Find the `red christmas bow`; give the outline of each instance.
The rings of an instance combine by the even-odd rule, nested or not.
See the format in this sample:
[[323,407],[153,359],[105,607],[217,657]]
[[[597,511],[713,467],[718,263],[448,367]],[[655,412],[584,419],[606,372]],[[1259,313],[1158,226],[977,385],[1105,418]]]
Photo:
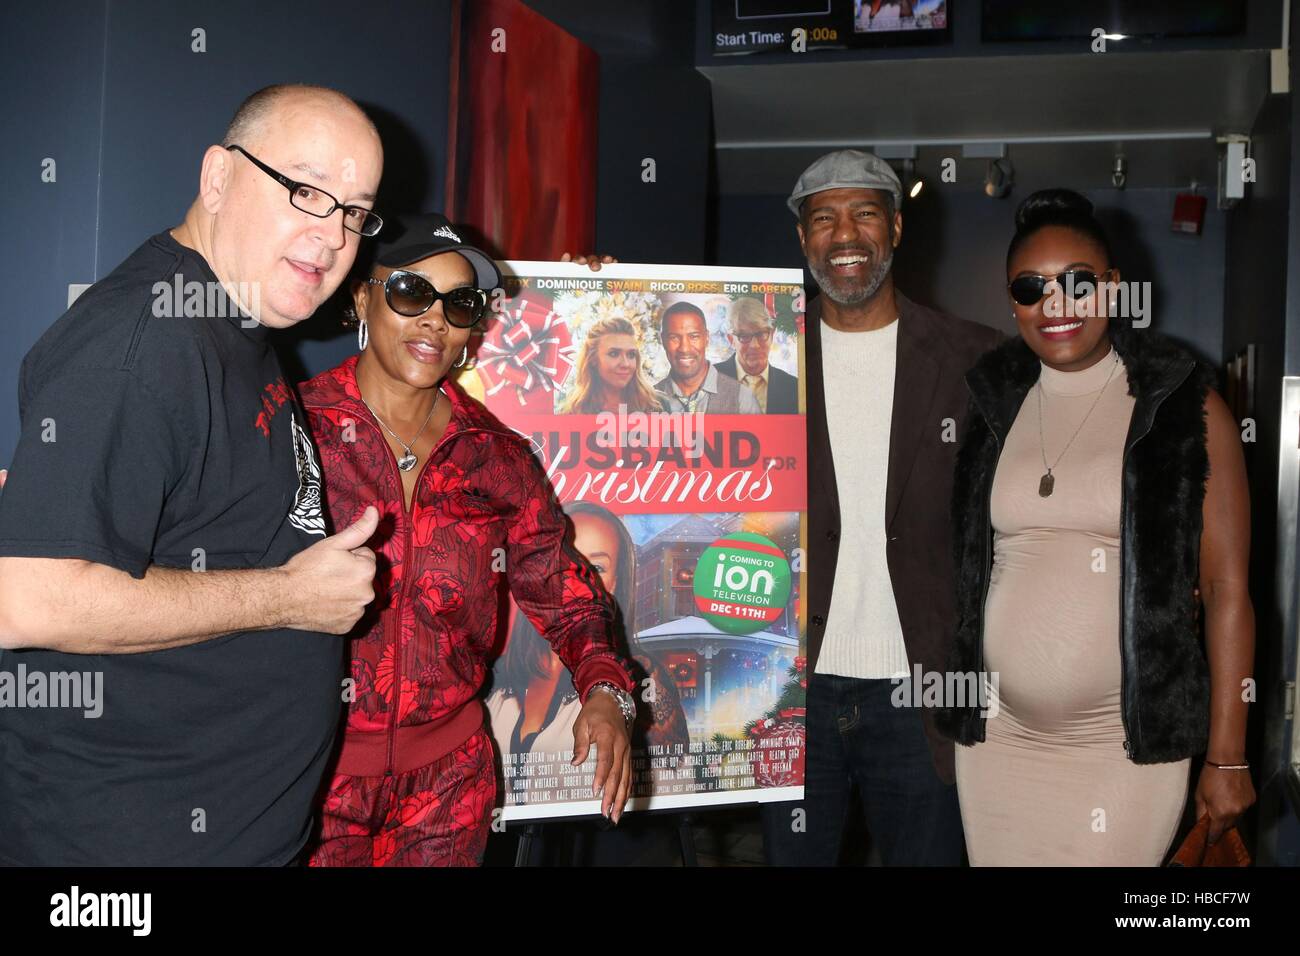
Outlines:
[[476,367],[485,384],[486,395],[490,397],[512,386],[521,405],[528,405],[530,397],[547,396],[567,379],[575,364],[572,336],[567,325],[554,311],[550,299],[525,294],[510,303],[503,312],[496,313],[484,335]]

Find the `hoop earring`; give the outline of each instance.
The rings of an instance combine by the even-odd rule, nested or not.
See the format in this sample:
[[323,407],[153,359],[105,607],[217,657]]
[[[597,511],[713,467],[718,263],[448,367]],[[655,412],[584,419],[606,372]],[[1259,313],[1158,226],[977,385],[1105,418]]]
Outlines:
[[359,319],[358,334],[358,343],[359,351],[365,351],[368,345],[368,326],[365,318]]
[[458,362],[453,363],[453,368],[462,368],[466,364],[467,358],[467,346],[464,346],[462,352],[462,356]]

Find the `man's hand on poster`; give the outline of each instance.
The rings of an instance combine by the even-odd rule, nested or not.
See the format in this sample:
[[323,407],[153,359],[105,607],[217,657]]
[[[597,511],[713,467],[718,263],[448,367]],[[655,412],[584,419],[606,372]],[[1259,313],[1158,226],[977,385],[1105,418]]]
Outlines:
[[592,272],[600,271],[602,264],[616,264],[619,260],[611,255],[587,254],[576,254],[565,252],[562,256],[560,262],[572,262],[578,265],[588,265]]
[[573,726],[574,742],[573,765],[578,766],[586,761],[590,748],[594,744],[597,750],[597,763],[593,783],[593,795],[602,796],[601,813],[617,824],[620,820],[630,792],[631,763],[629,730],[622,710],[614,697],[604,692],[589,692],[588,697]]
[[0,490],[2,490],[6,481],[8,472],[4,469],[0,469]]

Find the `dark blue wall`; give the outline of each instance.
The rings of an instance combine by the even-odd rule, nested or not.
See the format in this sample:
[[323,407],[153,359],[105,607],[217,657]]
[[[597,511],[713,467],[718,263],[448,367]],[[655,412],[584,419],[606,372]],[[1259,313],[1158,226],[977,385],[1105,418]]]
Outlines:
[[[97,275],[100,150],[106,3],[53,0],[20,12],[12,5],[0,13],[0,89],[4,90],[2,118],[7,147],[0,151],[0,179],[6,184],[5,198],[12,217],[0,234],[0,260],[3,264],[6,295],[0,314],[4,332],[0,347],[0,467],[9,460],[17,439],[17,378],[20,361],[41,334],[66,307],[68,283],[90,283]],[[55,183],[42,182],[42,162],[47,158],[55,160]],[[51,43],[57,38],[58,56],[50,56]]]
[[[0,155],[0,168],[21,227],[3,232],[7,334],[0,355],[0,468],[10,458],[17,439],[16,377],[22,356],[66,307],[68,285],[100,279],[150,235],[177,223],[194,197],[202,152],[217,139],[243,96],[273,82],[316,82],[338,88],[363,103],[380,127],[387,156],[378,209],[389,212],[442,207],[447,123],[451,0],[375,0],[362,6],[334,0],[304,6],[235,0],[216,5],[185,0],[55,0],[0,12],[0,77],[7,97],[0,117],[6,130],[23,130]],[[530,5],[592,47],[601,58],[597,245],[627,261],[702,262],[704,258],[711,131],[709,85],[693,68],[694,18],[690,0],[604,3],[593,0],[533,0]],[[287,372],[297,380],[335,364],[355,348],[339,326],[337,308],[327,305],[312,319],[279,336]],[[40,183],[40,161],[48,155],[57,160],[58,183]],[[657,160],[657,183],[641,182],[641,161],[648,156]],[[191,32],[206,30],[206,53],[191,52]]]
[[[0,169],[22,228],[5,230],[6,335],[0,357],[0,463],[8,462],[17,440],[16,374],[23,354],[66,307],[68,283],[89,283],[103,276],[150,235],[179,222],[195,194],[202,152],[220,137],[234,110],[246,94],[273,82],[318,82],[345,91],[372,112],[385,140],[386,166],[379,208],[441,206],[447,118],[450,0],[375,0],[363,7],[339,0],[321,0],[308,6],[232,0],[216,5],[185,0],[58,0],[5,9],[0,34],[0,82],[6,93],[2,128],[21,131],[0,154]],[[294,375],[313,373],[341,361],[351,346],[327,308],[284,339],[286,367]],[[58,160],[56,184],[40,182],[40,161],[47,155]],[[191,30],[206,30],[206,53],[191,52]]]
[[[597,231],[598,251],[611,253],[626,262],[704,263],[708,228],[709,167],[712,150],[711,91],[708,81],[693,68],[694,12],[690,0],[527,0],[528,5],[594,49],[601,60],[598,131]],[[642,161],[648,158],[655,160],[656,181],[642,181]]]

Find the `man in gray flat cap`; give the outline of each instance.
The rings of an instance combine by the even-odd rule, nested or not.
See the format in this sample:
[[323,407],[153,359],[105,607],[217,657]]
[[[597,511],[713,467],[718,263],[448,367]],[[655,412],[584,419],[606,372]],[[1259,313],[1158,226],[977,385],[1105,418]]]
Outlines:
[[869,153],[846,149],[820,157],[800,177],[788,202],[808,268],[822,292],[807,310],[808,558],[807,741],[804,800],[768,805],[763,815],[768,862],[778,865],[837,865],[851,793],[856,784],[868,831],[885,865],[959,865],[964,842],[955,785],[953,744],[935,731],[932,707],[912,706],[921,697],[917,677],[943,672],[955,627],[949,513],[954,458],[968,398],[963,377],[979,356],[1002,339],[996,330],[915,304],[895,288],[890,268],[902,235],[901,182],[886,162]]

